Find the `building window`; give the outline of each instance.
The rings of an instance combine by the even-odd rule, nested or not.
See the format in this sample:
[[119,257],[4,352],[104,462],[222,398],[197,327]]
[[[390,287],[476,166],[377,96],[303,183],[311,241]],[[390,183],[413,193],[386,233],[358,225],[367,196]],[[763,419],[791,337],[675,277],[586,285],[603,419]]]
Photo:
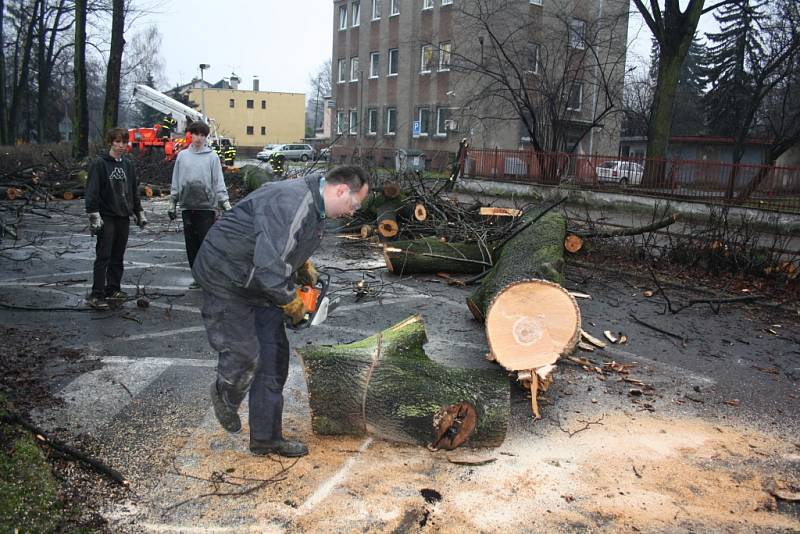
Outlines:
[[359,57],[355,57],[351,59],[351,64],[350,81],[353,82],[358,81],[359,77]]
[[430,108],[422,107],[418,109],[418,119],[420,123],[420,136],[428,136],[430,132]]
[[379,52],[372,52],[370,55],[370,65],[369,78],[379,78]]
[[580,111],[582,106],[582,88],[583,84],[580,82],[573,82],[571,86],[570,92],[567,101],[567,110],[572,111]]
[[584,39],[585,41],[585,36],[586,22],[580,19],[571,19],[569,23],[569,43],[571,48],[582,49],[585,47]]
[[390,0],[390,16],[392,16],[399,15],[400,11],[400,0]]
[[381,16],[381,0],[372,0],[372,20],[379,20]]
[[265,126],[261,126],[260,131],[262,136],[266,135],[266,128]]
[[254,127],[252,126],[248,126],[247,125],[246,130],[247,135],[254,135]]
[[451,61],[452,43],[450,42],[443,42],[439,44],[439,71],[446,71],[450,70]]
[[542,4],[542,0],[530,0],[530,4],[532,5],[536,5],[541,6]]
[[347,5],[343,5],[339,7],[339,30],[346,30],[347,26]]
[[378,129],[378,110],[374,108],[366,110],[368,114],[367,129],[367,135],[377,135]]
[[441,3],[441,5],[449,5],[453,3],[452,0],[442,0]]
[[433,66],[434,50],[433,45],[422,45],[421,50],[420,64],[421,64],[420,72],[425,73],[431,72]]
[[449,131],[455,130],[455,121],[451,120],[452,109],[442,107],[437,109],[437,125],[436,136],[446,136]]
[[246,107],[249,109],[254,109],[254,100],[250,99],[249,98],[246,102]]
[[266,100],[261,100],[261,109],[266,109]]
[[351,110],[349,113],[349,135],[357,135],[358,131],[358,112],[355,110]]
[[235,100],[233,99],[229,99],[229,108],[235,108]]
[[396,76],[398,73],[399,49],[390,49],[388,52],[388,76]]
[[352,18],[352,27],[356,27],[360,25],[360,1],[356,1],[351,4]]
[[344,112],[337,112],[336,128],[336,132],[337,134],[341,134],[344,132],[344,128],[345,114]]
[[528,54],[527,61],[528,62],[527,71],[531,73],[538,73],[540,48],[538,44],[529,42],[527,46],[528,50]]
[[343,83],[347,81],[347,65],[345,59],[338,59],[338,83]]
[[397,112],[396,108],[387,108],[386,119],[386,135],[395,135],[396,133]]
[[434,5],[434,0],[424,0],[423,3],[423,10],[432,9],[433,9]]

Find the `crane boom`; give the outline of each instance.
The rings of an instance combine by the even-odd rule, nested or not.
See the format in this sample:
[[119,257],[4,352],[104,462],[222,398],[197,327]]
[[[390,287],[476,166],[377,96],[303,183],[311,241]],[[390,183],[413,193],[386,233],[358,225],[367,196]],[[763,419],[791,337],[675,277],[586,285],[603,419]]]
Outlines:
[[184,131],[187,122],[202,121],[208,123],[209,121],[202,113],[148,86],[141,84],[137,84],[134,89],[134,97],[137,101],[165,114],[171,113],[177,122],[177,131]]

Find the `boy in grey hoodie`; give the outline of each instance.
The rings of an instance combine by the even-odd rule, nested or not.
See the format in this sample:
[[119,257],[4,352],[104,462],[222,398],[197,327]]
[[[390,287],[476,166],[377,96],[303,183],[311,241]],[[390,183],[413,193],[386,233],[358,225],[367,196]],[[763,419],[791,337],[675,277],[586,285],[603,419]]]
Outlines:
[[[185,241],[189,265],[193,266],[196,255],[208,231],[216,220],[216,209],[230,210],[231,206],[223,177],[219,156],[205,143],[210,130],[207,124],[199,121],[190,124],[186,131],[192,134],[192,141],[189,147],[179,152],[173,170],[171,188],[171,205],[167,215],[173,221],[177,215],[177,206],[181,205]],[[197,287],[195,283],[189,287]]]

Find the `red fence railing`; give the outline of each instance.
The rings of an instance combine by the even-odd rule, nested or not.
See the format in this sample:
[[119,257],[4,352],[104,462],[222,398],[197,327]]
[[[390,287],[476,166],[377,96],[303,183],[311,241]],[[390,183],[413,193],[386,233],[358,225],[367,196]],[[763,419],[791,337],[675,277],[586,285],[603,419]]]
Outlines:
[[470,149],[465,168],[465,176],[512,182],[551,185],[569,185],[583,188],[694,200],[721,204],[740,205],[777,210],[800,211],[800,167],[784,167],[704,161],[640,159],[627,159],[616,156],[592,156],[495,149]]

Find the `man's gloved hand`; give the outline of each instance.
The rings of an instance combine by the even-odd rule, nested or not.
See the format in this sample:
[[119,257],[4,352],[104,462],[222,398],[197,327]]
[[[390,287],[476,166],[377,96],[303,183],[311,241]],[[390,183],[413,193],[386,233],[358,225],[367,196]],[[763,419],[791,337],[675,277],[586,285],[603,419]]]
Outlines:
[[281,306],[284,314],[291,319],[293,325],[297,325],[304,320],[307,310],[302,300],[301,300],[299,296],[285,305]]
[[91,235],[98,235],[103,227],[103,221],[99,212],[88,213],[89,219],[89,226]]
[[173,221],[176,219],[177,215],[177,202],[174,200],[172,200],[169,209],[168,208],[167,214],[170,220]]
[[318,280],[319,275],[310,260],[306,260],[302,266],[296,271],[296,280],[298,285],[305,286],[310,286],[315,287]]
[[134,214],[135,219],[136,223],[139,227],[140,228],[144,228],[147,224],[148,222],[145,215],[143,211],[139,211]]
[[233,208],[232,207],[230,203],[229,200],[224,200],[219,202],[219,208],[225,211],[229,211]]

